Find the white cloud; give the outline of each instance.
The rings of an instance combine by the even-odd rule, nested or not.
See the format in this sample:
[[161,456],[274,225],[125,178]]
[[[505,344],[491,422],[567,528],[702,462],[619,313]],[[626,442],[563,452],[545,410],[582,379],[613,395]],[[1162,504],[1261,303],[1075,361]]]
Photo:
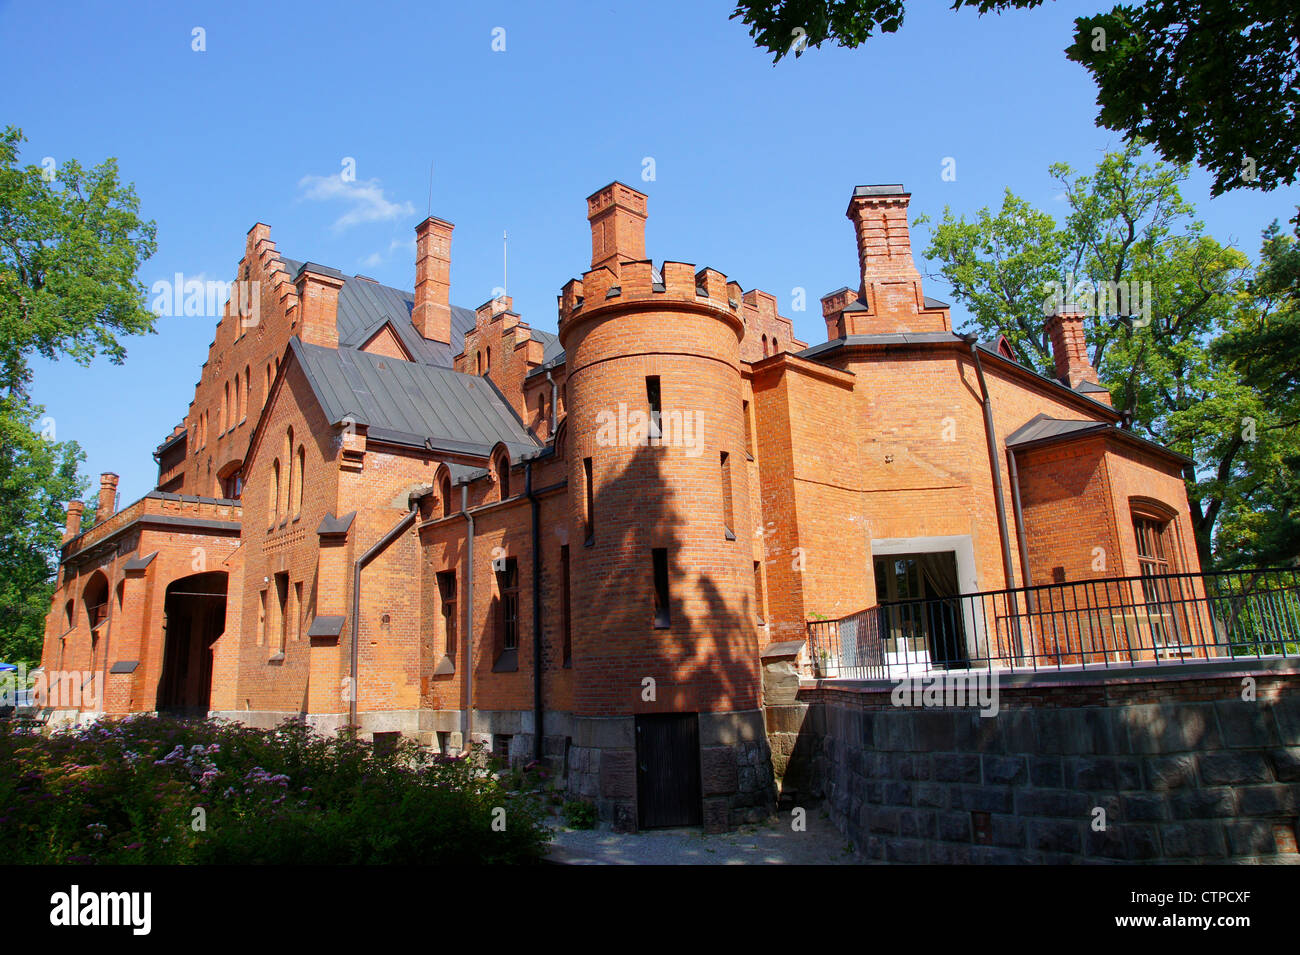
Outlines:
[[362,265],[368,267],[375,267],[383,263],[397,250],[405,250],[409,252],[409,256],[413,261],[416,245],[414,237],[408,240],[392,239],[387,250],[377,251],[372,253],[360,261]]
[[340,172],[331,176],[306,175],[297,184],[302,192],[301,199],[312,201],[341,202],[347,205],[346,211],[332,224],[335,231],[342,231],[362,223],[388,221],[413,216],[416,211],[410,202],[394,202],[386,198],[378,179],[345,181]]

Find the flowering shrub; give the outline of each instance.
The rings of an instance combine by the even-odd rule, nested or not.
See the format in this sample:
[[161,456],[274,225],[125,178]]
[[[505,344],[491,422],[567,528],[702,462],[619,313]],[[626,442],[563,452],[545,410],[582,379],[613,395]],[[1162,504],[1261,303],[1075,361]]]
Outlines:
[[182,864],[229,863],[285,864],[402,863],[470,864],[535,862],[542,857],[548,836],[538,803],[507,792],[477,760],[425,753],[410,739],[385,752],[350,734],[323,736],[292,720],[271,731],[218,721],[183,721],[164,717],[136,716],[45,736],[0,730],[0,842],[10,863]]

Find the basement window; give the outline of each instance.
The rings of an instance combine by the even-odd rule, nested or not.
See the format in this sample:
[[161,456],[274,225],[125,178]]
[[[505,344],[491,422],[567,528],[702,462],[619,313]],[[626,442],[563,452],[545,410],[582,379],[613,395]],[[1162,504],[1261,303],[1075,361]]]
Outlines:
[[652,548],[655,617],[653,622],[656,629],[670,628],[671,624],[668,561],[668,552],[666,548]]

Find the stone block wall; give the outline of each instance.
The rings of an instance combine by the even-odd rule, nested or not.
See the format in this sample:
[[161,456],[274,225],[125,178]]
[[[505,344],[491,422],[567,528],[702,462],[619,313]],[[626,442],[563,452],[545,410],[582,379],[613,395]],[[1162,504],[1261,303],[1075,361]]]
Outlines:
[[[819,796],[837,826],[870,860],[909,863],[1003,864],[1252,862],[1297,863],[1297,819],[1300,815],[1300,668],[1295,661],[1263,661],[1247,667],[1222,664],[1170,666],[1141,671],[1009,677],[1002,682],[997,715],[984,717],[974,708],[894,707],[889,684],[824,681],[804,689],[797,704],[768,710],[769,739],[784,789],[796,800]],[[1254,681],[1254,699],[1242,699],[1246,680]]]

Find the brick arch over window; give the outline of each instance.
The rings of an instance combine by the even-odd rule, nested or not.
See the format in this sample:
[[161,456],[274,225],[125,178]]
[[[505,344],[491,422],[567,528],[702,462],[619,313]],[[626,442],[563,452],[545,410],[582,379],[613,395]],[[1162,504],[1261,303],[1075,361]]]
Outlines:
[[1146,576],[1177,573],[1186,565],[1180,532],[1177,523],[1178,512],[1164,502],[1144,496],[1133,496],[1128,499],[1135,543],[1139,574]]
[[510,479],[510,456],[508,451],[504,446],[498,445],[492,455],[491,469],[496,481],[498,492],[498,500],[504,500],[511,496]]
[[448,517],[453,513],[452,492],[452,484],[450,472],[446,465],[442,464],[436,477],[437,492],[441,502],[441,517]]

